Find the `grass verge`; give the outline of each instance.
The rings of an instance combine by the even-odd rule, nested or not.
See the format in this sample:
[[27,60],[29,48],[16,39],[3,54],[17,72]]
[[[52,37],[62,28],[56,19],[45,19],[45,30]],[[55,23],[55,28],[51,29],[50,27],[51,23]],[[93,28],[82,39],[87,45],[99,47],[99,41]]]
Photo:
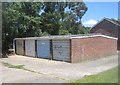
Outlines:
[[[72,81],[72,83],[118,83],[118,67],[114,67],[116,68],[113,68],[109,70],[105,71],[95,75],[92,75],[84,77],[83,78],[78,80]],[[119,81],[120,81],[120,80],[119,79]]]

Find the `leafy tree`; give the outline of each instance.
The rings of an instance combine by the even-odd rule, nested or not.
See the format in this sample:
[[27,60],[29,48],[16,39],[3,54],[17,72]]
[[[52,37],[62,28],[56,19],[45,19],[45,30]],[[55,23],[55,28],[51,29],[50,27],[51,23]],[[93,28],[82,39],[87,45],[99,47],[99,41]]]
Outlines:
[[59,35],[66,35],[70,34],[68,30],[60,30],[59,33]]
[[3,30],[2,34],[3,38],[2,41],[3,39],[2,43],[3,41],[3,50],[6,50],[11,47],[12,42],[14,38],[19,37],[23,37],[38,36],[42,36],[41,26],[40,25],[41,21],[41,17],[39,17],[39,12],[41,3],[34,3],[28,2],[30,3],[25,3],[21,2],[23,3],[3,3],[3,8],[2,6],[3,10],[2,8],[3,12],[2,13],[3,17],[2,18],[3,22],[2,24]]
[[85,29],[84,34],[90,33],[90,31],[91,27],[84,27]]
[[60,19],[62,19],[64,12],[64,6],[65,8],[64,3],[52,2],[44,2],[42,6],[41,7],[42,10],[44,11],[41,15],[43,22],[42,20],[43,24],[42,30],[45,32],[47,32],[52,35],[56,35],[59,34],[59,30],[60,24],[59,25]]
[[4,2],[3,5],[2,10],[3,10],[2,14],[3,16],[2,18],[3,22],[2,24],[3,30],[2,34],[3,38],[2,40],[3,44],[3,50],[6,50],[12,46],[12,42],[14,38],[18,37],[30,37],[48,35],[57,35],[72,34],[87,33],[83,31],[85,30],[84,29],[81,23],[81,20],[84,14],[86,13],[87,9],[86,5],[82,2],[41,2],[37,3],[33,2],[24,2],[10,3]]
[[[44,12],[40,15],[43,17],[43,22],[46,22],[43,25],[43,30],[48,32],[49,34],[56,35],[60,34],[59,31],[62,30],[67,30],[72,34],[79,34],[79,24],[81,24],[81,19],[83,15],[84,15],[87,10],[87,8],[83,2],[58,2],[60,3],[56,2],[48,2],[46,3],[45,1],[41,7],[41,8]],[[68,8],[69,12],[65,12],[66,10],[64,9]],[[76,32],[71,32],[74,30]]]

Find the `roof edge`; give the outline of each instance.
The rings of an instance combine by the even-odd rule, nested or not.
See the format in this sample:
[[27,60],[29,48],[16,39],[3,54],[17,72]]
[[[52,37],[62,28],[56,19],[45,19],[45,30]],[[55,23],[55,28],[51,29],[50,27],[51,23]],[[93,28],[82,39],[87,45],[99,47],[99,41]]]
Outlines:
[[79,38],[83,38],[96,37],[105,37],[106,38],[118,40],[118,38],[105,35],[98,33],[100,34],[96,34],[88,35],[87,34],[82,36],[82,35],[71,36],[67,37],[66,36],[64,37],[55,37],[57,36],[52,37],[48,36],[49,37],[36,37],[22,38],[16,38],[13,40],[44,40],[57,39],[72,39]]
[[78,38],[83,38],[96,37],[103,37],[111,39],[118,40],[118,38],[113,37],[105,35],[100,34],[98,35],[85,36],[75,37],[71,37],[71,39]]
[[97,23],[91,27],[91,30],[100,23],[104,20],[106,20],[106,18],[104,18]]
[[[104,18],[101,20],[96,24],[91,27],[91,30],[100,23],[105,20],[109,21],[110,22],[112,22],[110,23],[117,25],[109,20],[109,18]],[[119,24],[116,26],[120,26]]]

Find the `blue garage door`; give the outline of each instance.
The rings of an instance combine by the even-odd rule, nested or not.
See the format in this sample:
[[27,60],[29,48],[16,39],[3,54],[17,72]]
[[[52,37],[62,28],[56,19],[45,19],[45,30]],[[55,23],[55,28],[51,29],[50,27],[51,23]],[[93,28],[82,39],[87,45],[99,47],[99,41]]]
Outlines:
[[48,40],[37,40],[37,56],[40,58],[45,58],[50,59],[50,41]]

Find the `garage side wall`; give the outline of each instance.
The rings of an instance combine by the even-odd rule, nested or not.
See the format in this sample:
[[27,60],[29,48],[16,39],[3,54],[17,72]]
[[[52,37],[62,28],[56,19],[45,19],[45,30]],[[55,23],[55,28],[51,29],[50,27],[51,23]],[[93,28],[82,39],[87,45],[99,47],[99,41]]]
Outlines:
[[77,62],[83,61],[91,59],[94,59],[107,56],[112,55],[117,53],[117,40],[109,38],[101,37],[97,36],[99,37],[95,37],[83,38],[75,39],[75,38],[70,41],[72,41],[71,45],[72,43],[71,47],[72,49],[72,53],[71,57],[72,59],[71,61],[72,63]]

